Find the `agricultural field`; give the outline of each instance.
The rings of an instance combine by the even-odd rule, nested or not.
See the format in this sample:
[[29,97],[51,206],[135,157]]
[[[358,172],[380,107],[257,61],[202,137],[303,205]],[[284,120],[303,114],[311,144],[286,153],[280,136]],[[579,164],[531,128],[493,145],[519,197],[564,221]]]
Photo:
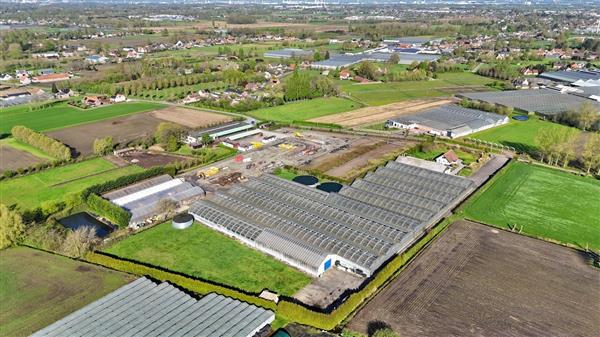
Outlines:
[[88,187],[93,185],[115,179],[121,176],[143,171],[140,167],[134,165],[120,168],[102,158],[93,159],[45,170],[41,172],[2,181],[0,185],[0,202],[6,205],[16,204],[22,210],[36,208],[48,202],[58,202],[66,200],[69,194],[79,192]]
[[537,152],[537,148],[535,142],[536,135],[542,130],[547,129],[558,130],[569,127],[567,126],[543,120],[536,116],[529,116],[530,118],[526,121],[518,121],[511,118],[508,124],[500,126],[469,135],[466,137],[474,138],[501,144],[507,146],[511,146],[520,151],[529,153],[533,153]]
[[261,120],[270,120],[278,122],[289,123],[295,121],[303,121],[322,116],[334,114],[355,109],[362,106],[357,103],[346,99],[335,97],[327,97],[288,103],[283,105],[255,110],[246,113],[249,115]]
[[201,224],[195,224],[184,230],[173,229],[170,223],[163,223],[154,228],[144,231],[105,249],[107,253],[157,266],[196,277],[231,286],[251,292],[257,293],[266,288],[281,294],[290,296],[310,282],[309,276],[290,267],[285,264],[240,243]]
[[147,113],[141,113],[133,115],[126,116],[95,122],[69,127],[54,131],[46,132],[48,136],[58,140],[76,150],[77,153],[82,156],[93,154],[93,143],[95,139],[109,136],[113,137],[113,144],[126,144],[131,141],[151,136],[156,132],[157,127],[163,120],[154,117]]
[[363,125],[368,125],[378,121],[383,122],[388,119],[400,116],[406,114],[416,113],[422,110],[429,109],[452,102],[450,100],[442,99],[432,99],[430,100],[414,100],[392,103],[380,106],[371,106],[337,114],[328,115],[311,119],[308,121],[318,123],[328,123],[337,124],[346,127],[353,127]]
[[600,221],[600,209],[596,196],[600,195],[600,181],[592,178],[578,176],[555,169],[515,162],[511,164],[504,170],[500,172],[469,201],[464,210],[464,214],[467,218],[503,228],[515,227],[525,234],[581,248],[589,248],[600,252]]
[[335,80],[340,87],[340,91],[344,92],[354,99],[367,105],[377,106],[405,100],[430,98],[444,96],[450,96],[458,91],[489,90],[491,89],[485,85],[494,81],[493,80],[467,72],[461,73],[445,73],[439,74],[437,79],[425,81],[416,81],[361,84],[349,81]]
[[23,125],[37,131],[46,131],[58,129],[79,124],[87,123],[111,118],[125,115],[144,112],[159,109],[165,105],[149,102],[129,102],[87,109],[80,109],[69,105],[66,102],[58,103],[51,107],[37,110],[30,110],[30,106],[18,106],[0,109],[0,114],[2,121],[0,125],[0,134],[9,134],[12,127],[16,125]]
[[153,117],[185,126],[193,129],[207,127],[225,123],[234,120],[231,116],[206,111],[176,106],[171,106],[164,109],[157,110],[149,113]]
[[9,139],[0,140],[0,172],[3,172],[7,170],[15,170],[27,167],[48,161],[51,161],[56,159],[43,152],[36,148],[12,138],[7,138]]
[[13,337],[20,336],[27,336],[111,292],[133,280],[132,276],[64,257],[24,247],[15,247],[0,251],[0,301],[2,309],[0,313],[0,335]]
[[347,328],[364,334],[375,325],[389,324],[400,336],[502,336],[508,334],[518,336],[594,336],[600,327],[600,322],[596,319],[600,314],[597,296],[590,295],[596,293],[600,277],[598,269],[591,266],[590,262],[584,254],[571,249],[494,228],[465,221],[461,221],[449,225],[448,229],[408,265],[405,270],[364,306],[351,320]]

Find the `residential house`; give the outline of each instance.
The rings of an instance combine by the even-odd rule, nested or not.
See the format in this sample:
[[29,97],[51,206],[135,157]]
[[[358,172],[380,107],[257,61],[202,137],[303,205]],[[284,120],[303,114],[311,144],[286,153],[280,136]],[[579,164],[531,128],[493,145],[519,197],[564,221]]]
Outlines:
[[453,150],[450,150],[435,159],[436,162],[443,165],[448,166],[454,165],[462,163],[461,159],[459,158]]
[[73,90],[69,89],[64,89],[60,90],[56,93],[54,95],[55,98],[58,99],[66,99],[71,97],[75,95],[75,93]]
[[109,103],[104,96],[85,96],[82,101],[82,103],[88,106],[94,107],[103,105],[107,103]]
[[124,102],[128,99],[127,98],[125,95],[121,94],[116,94],[116,95],[111,97],[110,100],[111,103],[117,103]]
[[51,74],[41,75],[33,77],[32,82],[37,83],[48,83],[67,80],[71,78],[71,75],[67,73],[58,73],[56,74]]
[[340,71],[339,76],[340,80],[346,80],[350,79],[350,72],[346,69],[344,69]]

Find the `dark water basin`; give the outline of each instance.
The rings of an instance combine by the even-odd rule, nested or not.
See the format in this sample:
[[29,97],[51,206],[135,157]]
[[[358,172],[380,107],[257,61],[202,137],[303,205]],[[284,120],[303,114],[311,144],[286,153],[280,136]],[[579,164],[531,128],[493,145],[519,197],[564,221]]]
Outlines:
[[108,236],[113,230],[112,227],[98,220],[86,212],[80,212],[61,219],[58,222],[66,228],[74,230],[78,228],[87,226],[95,228],[97,236],[101,238]]

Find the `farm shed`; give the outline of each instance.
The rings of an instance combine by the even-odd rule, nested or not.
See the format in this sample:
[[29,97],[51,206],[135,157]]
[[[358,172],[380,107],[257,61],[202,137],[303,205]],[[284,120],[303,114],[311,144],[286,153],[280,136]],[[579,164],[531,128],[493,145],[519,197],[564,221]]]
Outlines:
[[159,204],[161,200],[171,200],[177,203],[184,202],[197,197],[203,196],[205,193],[203,189],[179,178],[173,178],[168,175],[161,175],[121,189],[107,193],[103,196],[115,204],[124,208],[132,214],[130,225],[136,225],[144,223],[146,220],[160,214]]
[[438,107],[413,114],[405,115],[395,118],[389,119],[386,123],[387,128],[395,128],[412,129],[436,135],[453,138],[463,136],[503,124],[508,123],[509,118],[501,115],[467,108],[452,104],[449,104]]
[[264,57],[273,58],[281,58],[285,59],[290,58],[307,58],[312,57],[314,52],[310,50],[306,50],[294,48],[288,48],[284,49],[269,51],[264,53]]
[[214,127],[204,129],[190,133],[187,137],[185,141],[187,144],[201,143],[203,135],[207,135],[213,140],[222,137],[249,130],[255,127],[253,124],[244,122],[233,122]]
[[158,284],[145,278],[139,278],[39,331],[33,334],[32,337],[71,336],[89,336],[93,335],[116,336],[200,336],[223,337],[251,337],[274,320],[274,313],[250,304],[212,293],[198,299],[191,296],[166,282]]
[[[378,62],[387,62],[393,53],[385,52],[374,52],[372,53],[344,54],[333,54],[329,59],[312,63],[310,67],[317,69],[335,69],[348,67],[366,60]],[[400,64],[410,64],[413,62],[434,61],[438,59],[440,55],[433,55],[412,53],[398,52],[400,59]]]
[[491,103],[510,107],[531,113],[537,113],[543,116],[551,116],[576,109],[585,102],[590,102],[600,109],[600,103],[590,99],[569,93],[562,93],[558,90],[543,88],[545,89],[500,91],[473,93],[463,93],[457,96],[479,101]]
[[389,258],[405,249],[428,228],[437,221],[474,189],[473,183],[467,179],[395,162],[390,162],[385,166],[348,186],[343,187],[339,193],[329,193],[270,175],[265,175],[235,186],[227,191],[219,191],[209,199],[195,202],[189,210],[197,221],[224,233],[312,275],[319,276],[333,266],[364,276],[369,276]]
[[573,83],[579,81],[600,80],[600,71],[564,71],[544,72],[537,77],[548,79],[556,82],[560,82]]

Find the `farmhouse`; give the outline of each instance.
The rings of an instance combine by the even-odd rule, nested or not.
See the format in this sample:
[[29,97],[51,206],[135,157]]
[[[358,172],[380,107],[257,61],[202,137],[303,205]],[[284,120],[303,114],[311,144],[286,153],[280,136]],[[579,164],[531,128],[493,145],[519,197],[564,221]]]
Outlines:
[[264,57],[285,59],[290,58],[309,58],[313,56],[313,51],[293,48],[288,48],[284,49],[264,52]]
[[109,336],[160,336],[177,335],[227,337],[252,337],[276,318],[273,312],[253,305],[213,293],[197,299],[166,282],[158,284],[143,277],[124,286],[33,334],[32,337],[104,335]]
[[483,111],[465,108],[452,104],[448,104],[413,114],[405,115],[387,120],[385,126],[391,128],[408,129],[418,133],[427,133],[438,136],[454,138],[463,136],[500,125],[508,123],[508,117]]
[[165,210],[160,209],[160,202],[163,200],[171,200],[176,207],[186,203],[195,198],[205,194],[203,189],[190,183],[178,178],[173,178],[168,175],[161,175],[124,188],[107,193],[103,196],[118,206],[125,209],[131,213],[130,226],[134,227],[142,225],[153,218],[163,214]]
[[450,150],[445,153],[439,156],[435,159],[436,162],[443,165],[448,166],[456,164],[459,164],[461,161],[454,151]]
[[265,175],[235,186],[227,191],[219,191],[208,199],[195,202],[189,211],[200,222],[237,239],[248,245],[275,257],[311,275],[319,276],[332,267],[368,277],[389,258],[405,249],[428,228],[442,217],[475,188],[470,180],[396,162],[389,162],[386,166],[369,173],[364,178],[356,180],[352,185],[343,187],[339,193],[329,193],[270,175]]

